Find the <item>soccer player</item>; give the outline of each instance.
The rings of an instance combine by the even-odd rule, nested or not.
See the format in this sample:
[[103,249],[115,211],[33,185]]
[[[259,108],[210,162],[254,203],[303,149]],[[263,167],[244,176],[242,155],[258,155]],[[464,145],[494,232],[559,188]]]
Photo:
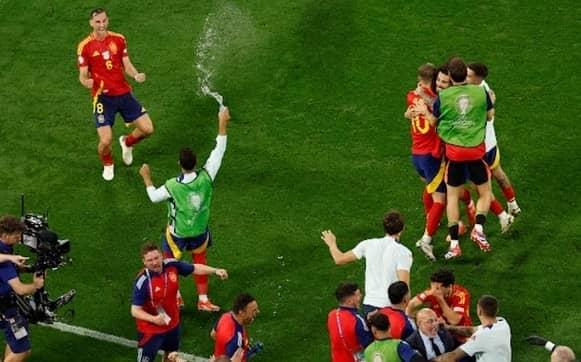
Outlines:
[[446,166],[447,212],[449,231],[451,237],[450,248],[445,255],[446,259],[456,258],[462,254],[458,239],[459,233],[459,209],[458,202],[461,196],[465,191],[464,185],[468,177],[476,185],[478,196],[476,221],[471,233],[471,238],[483,252],[491,251],[491,247],[483,230],[492,197],[488,166],[482,159],[485,153],[485,129],[486,121],[493,118],[494,111],[492,102],[487,92],[480,87],[466,84],[467,69],[466,65],[460,57],[453,57],[448,64],[449,71],[453,86],[440,92],[433,106],[433,114],[426,109],[424,115],[433,124],[438,124],[437,129],[438,133],[445,144],[445,154],[448,161]]
[[398,281],[391,284],[388,289],[388,294],[391,305],[380,309],[378,312],[387,316],[389,320],[391,338],[398,339],[405,339],[414,332],[415,326],[414,326],[405,312],[410,300],[410,292],[406,282]]
[[249,356],[249,351],[250,347],[246,327],[251,324],[260,312],[256,299],[247,293],[242,293],[235,298],[232,311],[223,314],[216,323],[210,334],[211,338],[215,341],[214,356],[225,356],[232,358],[240,354],[239,348],[243,350],[243,355],[241,361],[246,362]]
[[383,314],[378,313],[370,316],[369,323],[375,340],[364,350],[365,362],[388,361],[421,362],[428,362],[420,353],[412,348],[407,342],[391,337],[390,327],[390,320]]
[[[211,234],[208,227],[213,189],[213,183],[220,167],[227,143],[227,126],[230,119],[229,109],[225,107],[219,111],[218,134],[216,140],[216,146],[210,155],[203,168],[197,168],[197,156],[191,149],[187,148],[182,149],[179,156],[179,163],[182,172],[179,176],[167,180],[161,187],[157,188],[153,185],[148,164],[143,164],[139,172],[145,184],[147,193],[151,201],[155,203],[168,200],[168,224],[165,233],[162,238],[162,248],[165,257],[180,259],[184,250],[190,251],[193,263],[200,264],[206,264],[206,251],[212,244]],[[209,279],[204,275],[193,275],[198,291],[198,310],[212,312],[219,311],[220,307],[212,303],[208,297]]]
[[[418,114],[410,119],[410,131],[412,139],[412,162],[421,179],[425,182],[424,195],[424,205],[426,213],[426,223],[424,235],[416,244],[430,260],[435,261],[431,246],[432,238],[437,230],[446,206],[446,191],[444,181],[444,165],[441,150],[441,141],[435,129],[425,118],[422,114]],[[436,68],[429,62],[419,67],[418,72],[418,87],[407,94],[407,103],[408,109],[415,107],[422,103],[431,111],[433,102],[437,96],[431,87],[437,72]]]
[[477,312],[481,325],[474,327],[460,327],[454,326],[448,327],[451,332],[460,333],[470,337],[468,341],[451,352],[446,353],[436,357],[435,362],[452,362],[468,356],[472,357],[475,356],[478,362],[509,362],[512,360],[511,349],[511,333],[510,326],[504,318],[497,316],[498,312],[498,302],[495,297],[488,295],[484,295],[479,299],[477,307]]
[[[455,278],[453,273],[448,270],[442,269],[433,273],[430,278],[430,287],[417,295],[409,302],[406,312],[411,316],[415,316],[417,308],[421,305],[427,303],[430,309],[434,310],[438,317],[442,318],[450,325],[469,326],[473,325],[469,314],[470,298],[470,294],[467,289],[460,285],[455,283]],[[464,341],[463,336],[454,336],[459,340]]]
[[365,258],[366,262],[365,269],[365,297],[363,301],[363,310],[366,317],[371,311],[391,305],[385,290],[395,281],[404,281],[409,287],[410,281],[410,272],[413,260],[411,251],[399,241],[404,229],[404,219],[398,211],[390,211],[384,215],[383,225],[385,237],[369,239],[360,242],[351,251],[343,252],[338,248],[335,235],[329,230],[323,231],[321,238],[326,244],[335,263],[341,265]]
[[327,326],[330,339],[332,362],[346,362],[361,361],[364,349],[374,340],[369,330],[365,321],[358,311],[362,299],[361,292],[356,283],[345,282],[339,284],[335,291],[335,297],[339,303],[339,307],[330,311],[328,314]]
[[164,259],[157,245],[150,243],[145,243],[141,249],[142,261],[145,268],[138,273],[134,285],[132,299],[131,314],[136,320],[138,335],[138,362],[146,362],[153,361],[159,349],[166,351],[164,361],[169,361],[168,357],[170,353],[179,350],[180,334],[180,314],[177,301],[177,295],[179,287],[179,276],[186,276],[191,274],[204,275],[215,274],[223,280],[228,278],[228,271],[200,264],[189,264],[172,259]]
[[[500,187],[507,202],[509,214],[513,216],[518,216],[522,210],[518,205],[513,187],[508,177],[502,168],[500,162],[500,154],[498,147],[493,118],[486,125],[486,138],[485,136],[486,151],[485,160],[489,165],[492,175],[495,179]],[[494,92],[490,88],[486,81],[488,73],[488,68],[483,63],[469,63],[467,70],[467,83],[479,85],[483,87],[491,96],[493,103],[495,102]],[[513,220],[507,216],[498,216],[501,221],[501,225]],[[501,205],[490,205],[493,212],[499,211],[504,212]]]
[[[405,116],[410,122],[410,130],[412,137],[412,161],[420,177],[425,183],[423,199],[426,216],[426,224],[422,238],[417,241],[416,245],[431,262],[437,260],[433,253],[432,239],[439,226],[443,214],[446,208],[446,189],[444,181],[445,161],[443,160],[442,147],[443,146],[434,126],[427,121],[422,113],[416,112],[416,108],[428,109],[431,113],[433,103],[437,96],[434,91],[438,92],[450,86],[447,64],[436,68],[428,62],[418,69],[418,87],[414,90],[407,93],[407,108]],[[472,226],[475,222],[476,209],[469,192],[465,190],[461,195],[460,199],[465,203],[469,221]],[[460,234],[464,234],[464,226],[460,223]]]
[[138,72],[130,60],[127,50],[126,41],[123,35],[108,31],[109,19],[105,10],[100,7],[90,12],[89,23],[93,30],[88,36],[79,43],[77,51],[78,58],[79,80],[82,85],[90,90],[93,98],[93,113],[96,127],[99,138],[98,151],[99,156],[104,166],[102,176],[107,181],[111,181],[114,177],[114,162],[112,154],[113,127],[116,113],[120,113],[126,124],[135,126],[134,130],[127,136],[121,136],[119,140],[122,150],[122,160],[127,165],[131,165],[133,161],[133,146],[153,133],[153,124],[147,112],[132,94],[131,87],[125,78],[123,72],[140,84],[146,80],[145,74]]

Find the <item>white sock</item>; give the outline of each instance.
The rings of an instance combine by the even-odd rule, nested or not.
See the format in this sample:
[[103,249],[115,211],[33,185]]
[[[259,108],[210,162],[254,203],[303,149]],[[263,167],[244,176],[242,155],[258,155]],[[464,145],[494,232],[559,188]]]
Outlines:
[[432,240],[432,237],[426,234],[425,233],[422,237],[422,241],[425,243],[430,244]]
[[199,300],[200,302],[204,302],[208,301],[208,296],[205,294],[200,294],[199,296]]
[[475,224],[474,227],[478,232],[482,233],[483,231],[483,226],[480,224]]
[[459,245],[459,241],[457,240],[451,240],[450,244],[450,248],[452,249],[458,247]]

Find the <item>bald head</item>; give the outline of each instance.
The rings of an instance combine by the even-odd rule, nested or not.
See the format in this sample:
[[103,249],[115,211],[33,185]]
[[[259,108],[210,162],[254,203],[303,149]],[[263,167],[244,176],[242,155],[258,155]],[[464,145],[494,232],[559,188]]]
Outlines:
[[438,323],[438,319],[436,313],[432,309],[428,308],[423,308],[417,312],[416,316],[416,320],[419,330],[425,335],[429,337],[435,337],[437,334],[439,326]]
[[557,346],[551,355],[551,362],[575,362],[576,358],[574,353],[572,349],[566,346]]

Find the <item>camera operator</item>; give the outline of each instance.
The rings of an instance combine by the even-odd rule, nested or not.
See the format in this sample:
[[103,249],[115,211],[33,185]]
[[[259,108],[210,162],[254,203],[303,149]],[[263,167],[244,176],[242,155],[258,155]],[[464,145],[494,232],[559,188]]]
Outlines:
[[[30,340],[28,336],[28,325],[26,320],[20,313],[17,307],[14,297],[15,294],[22,295],[32,294],[44,285],[44,276],[34,275],[33,283],[27,284],[23,283],[19,278],[17,269],[16,264],[21,265],[24,261],[22,257],[19,258],[15,256],[15,260],[0,262],[0,328],[4,331],[7,341],[4,359],[5,362],[23,361],[30,355],[31,351]],[[20,242],[25,226],[18,218],[11,216],[0,217],[0,253],[9,254],[2,257],[10,260],[10,254],[13,254],[13,245]],[[15,265],[14,261],[18,261]]]

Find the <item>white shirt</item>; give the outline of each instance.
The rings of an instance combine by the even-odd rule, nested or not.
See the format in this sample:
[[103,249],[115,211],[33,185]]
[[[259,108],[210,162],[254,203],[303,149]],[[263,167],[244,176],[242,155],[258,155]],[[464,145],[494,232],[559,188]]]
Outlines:
[[511,362],[511,334],[510,327],[505,319],[501,317],[497,317],[496,323],[486,326],[478,326],[476,331],[465,344],[459,347],[470,356],[475,356],[477,362]]
[[[216,145],[205,164],[204,168],[208,173],[212,180],[214,180],[220,167],[226,149],[227,141],[227,135],[218,135],[216,138]],[[169,199],[171,196],[165,187],[163,185],[156,189],[155,186],[150,186],[146,188],[147,194],[152,202],[157,203]],[[183,175],[182,183],[189,183],[197,177],[197,173],[192,172]]]
[[[494,119],[489,120],[491,121],[486,122],[485,141],[486,152],[488,152],[492,149],[497,146],[497,140],[495,132],[494,123]],[[484,79],[479,86],[483,87],[488,93],[492,90]]]
[[385,237],[365,240],[360,242],[352,251],[358,259],[365,257],[366,261],[365,276],[365,295],[363,303],[369,305],[380,308],[391,305],[387,293],[389,285],[399,280],[397,270],[410,271],[412,264],[412,253],[408,248],[398,242],[390,236]]
[[432,346],[430,339],[431,338],[434,340],[434,344],[439,348],[441,354],[445,353],[446,351],[445,347],[439,335],[434,336],[436,337],[430,337],[426,335],[420,330],[419,329],[419,333],[422,339],[426,352],[426,359],[430,360],[436,357],[436,354]]

